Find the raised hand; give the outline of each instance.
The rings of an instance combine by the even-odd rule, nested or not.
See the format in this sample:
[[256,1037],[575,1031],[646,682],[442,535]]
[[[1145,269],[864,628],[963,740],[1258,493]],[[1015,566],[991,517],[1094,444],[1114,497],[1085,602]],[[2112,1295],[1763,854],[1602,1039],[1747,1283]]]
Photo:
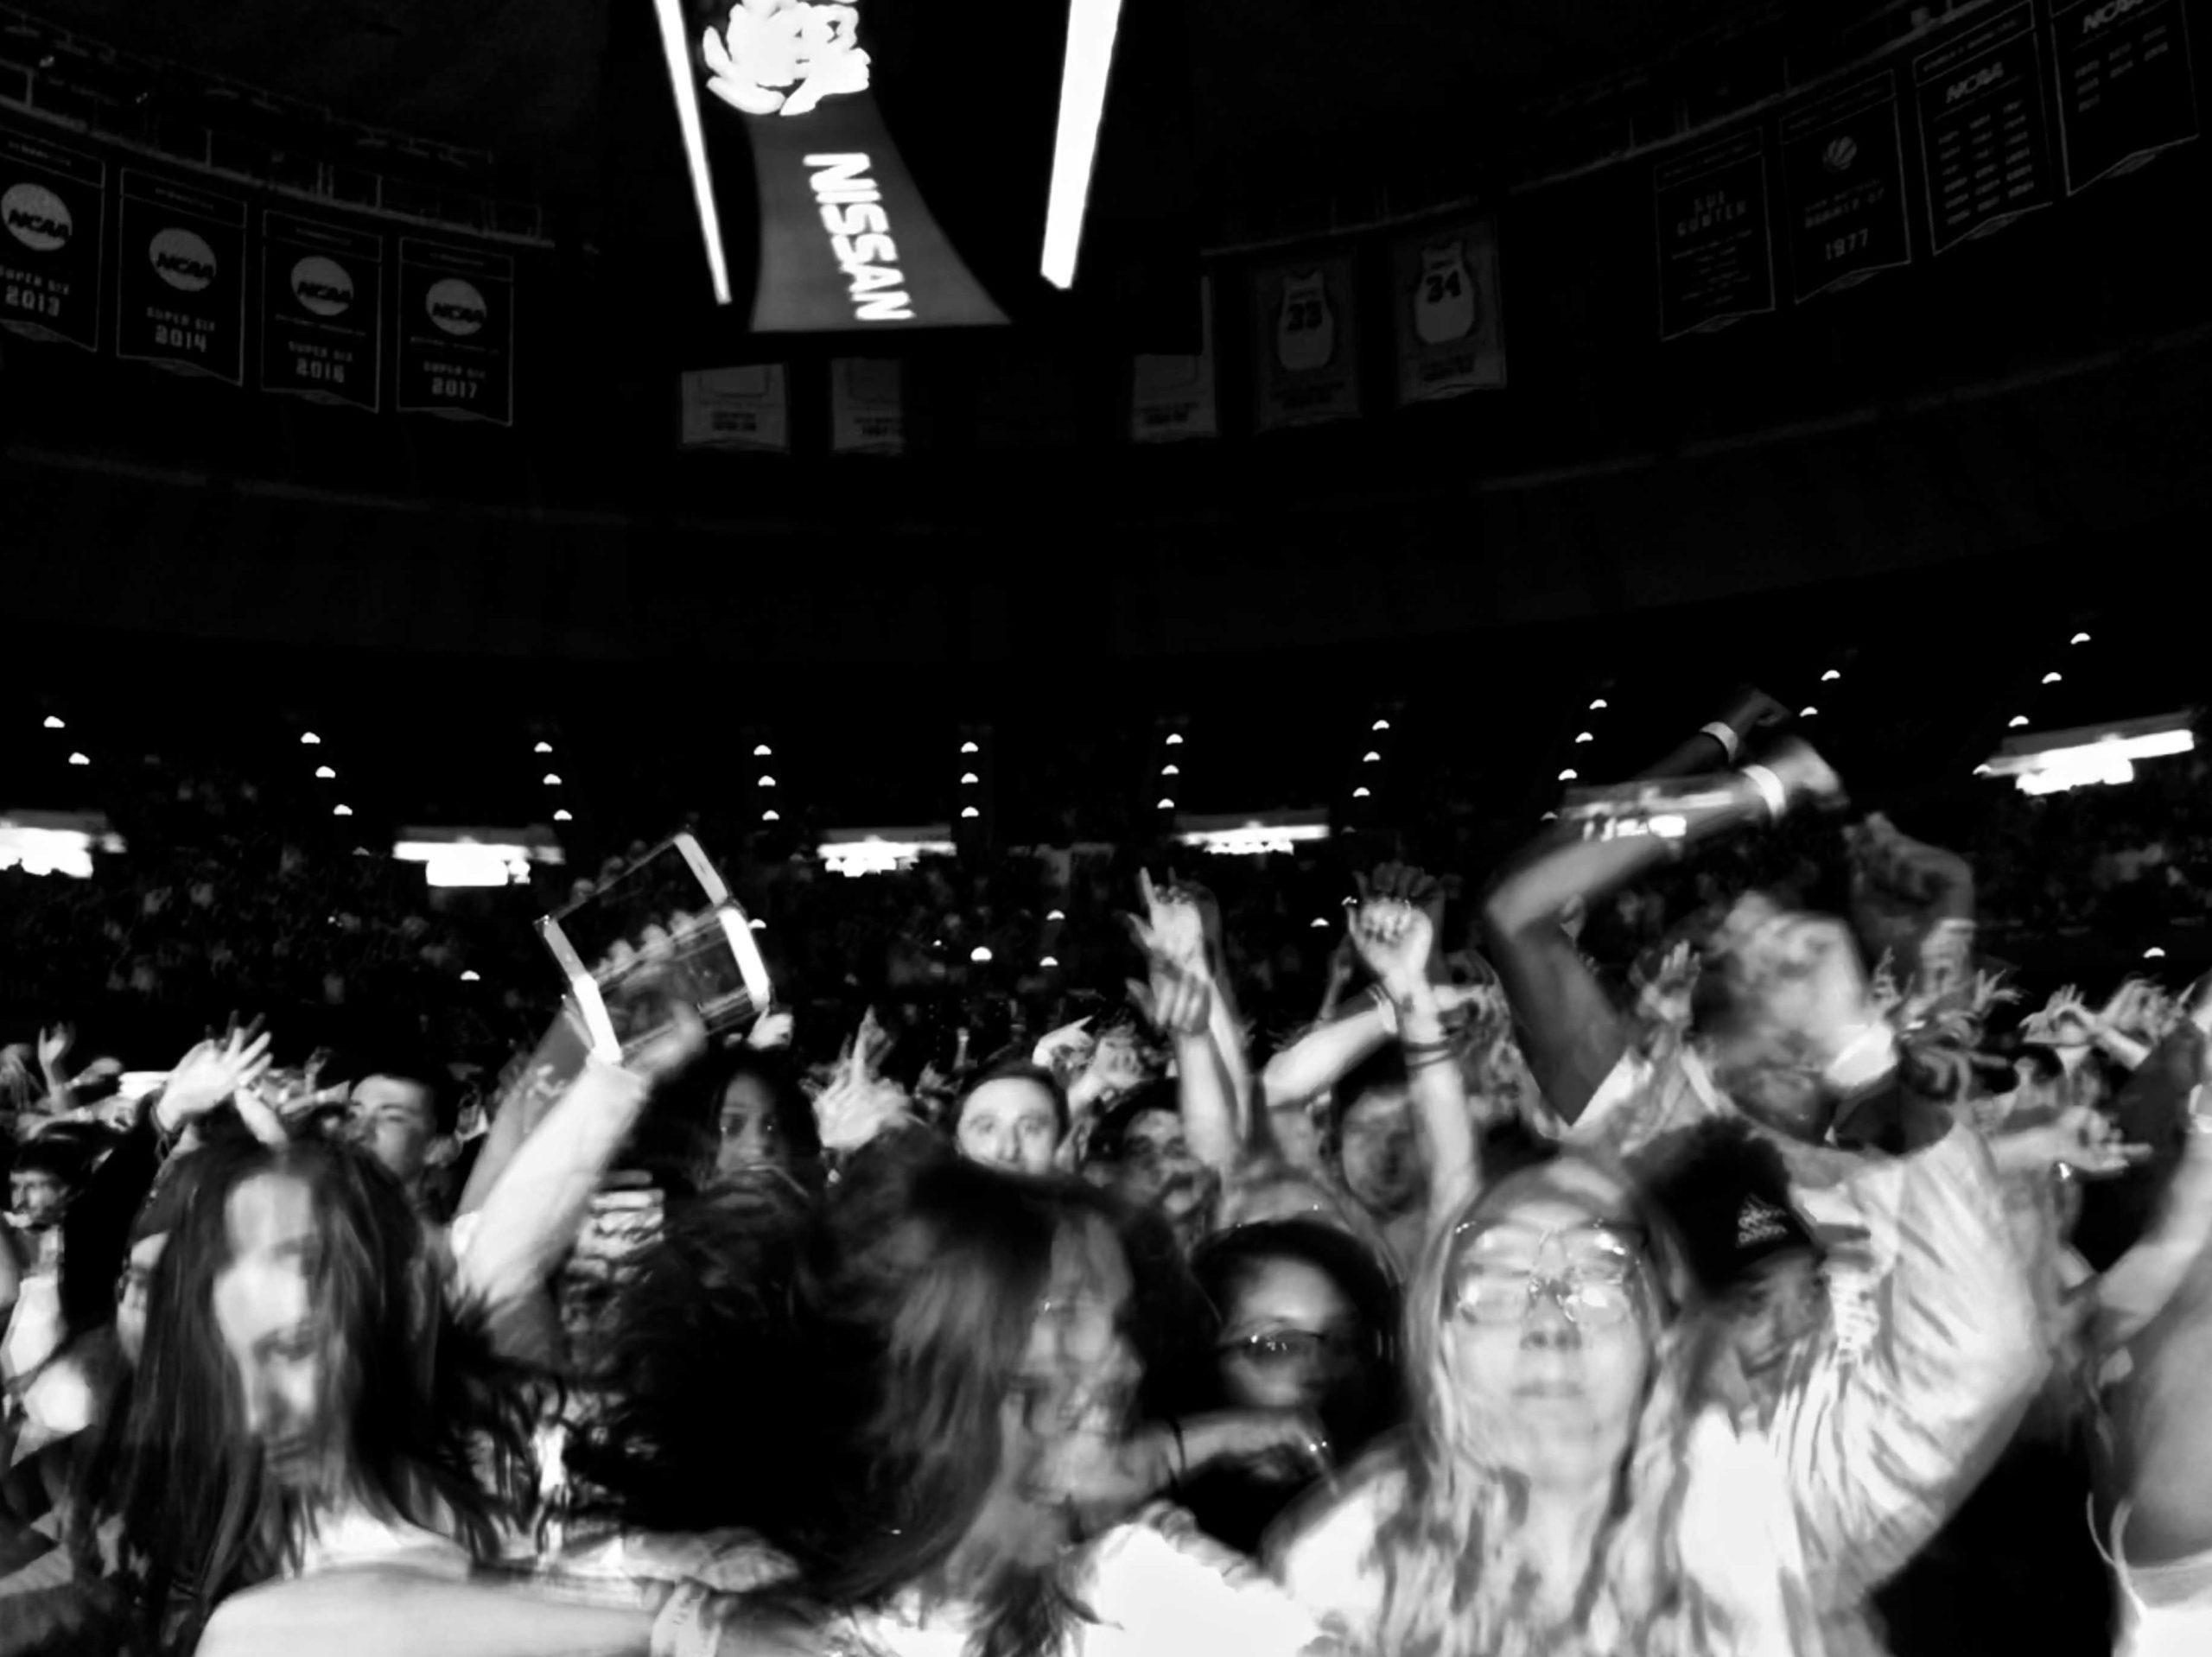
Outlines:
[[1207,973],[1205,923],[1198,904],[1173,889],[1155,886],[1147,871],[1140,873],[1140,892],[1146,914],[1141,917],[1130,917],[1135,936],[1149,958],[1164,958],[1189,973]]
[[[176,1133],[232,1098],[239,1100],[241,1114],[248,1114],[248,1099],[259,1105],[253,1090],[270,1068],[270,1034],[264,1032],[253,1036],[234,1025],[224,1038],[203,1041],[190,1051],[173,1069],[157,1106],[161,1123],[168,1132]],[[261,1112],[275,1120],[264,1106]]]
[[2063,1167],[2085,1178],[2098,1178],[2113,1177],[2149,1159],[2152,1147],[2122,1142],[2114,1126],[2093,1107],[2075,1105],[2050,1122],[1999,1134],[1990,1143],[1999,1165],[2012,1171],[2037,1172]]
[[911,1116],[910,1102],[902,1089],[874,1076],[870,1070],[865,1024],[841,1058],[834,1081],[813,1102],[818,1129],[824,1149],[843,1152],[861,1147],[889,1127]]
[[1351,923],[1351,938],[1363,962],[1389,994],[1397,998],[1426,983],[1428,964],[1434,941],[1434,928],[1425,911],[1395,898],[1371,900],[1361,905]]
[[74,1044],[75,1032],[72,1026],[63,1023],[49,1028],[41,1028],[37,1041],[37,1056],[42,1068],[49,1074],[57,1075]]
[[1149,985],[1132,981],[1128,986],[1132,1001],[1157,1031],[1170,1037],[1187,1039],[1205,1034],[1211,1016],[1213,990],[1211,980],[1170,960],[1154,955]]
[[1746,684],[1737,689],[1721,720],[1744,739],[1758,732],[1779,727],[1793,717],[1788,707],[1755,686]]
[[794,1016],[789,1010],[773,1009],[760,1015],[746,1038],[746,1044],[753,1051],[766,1051],[788,1048],[793,1038],[795,1025]]
[[1819,752],[1800,737],[1786,736],[1764,751],[1757,762],[1770,771],[1783,784],[1789,798],[1793,802],[1802,800],[1827,809],[1840,809],[1847,801],[1841,778]]
[[671,1021],[625,1058],[624,1068],[650,1086],[663,1085],[684,1071],[705,1052],[708,1044],[707,1029],[696,1009],[681,1000],[670,1002]]

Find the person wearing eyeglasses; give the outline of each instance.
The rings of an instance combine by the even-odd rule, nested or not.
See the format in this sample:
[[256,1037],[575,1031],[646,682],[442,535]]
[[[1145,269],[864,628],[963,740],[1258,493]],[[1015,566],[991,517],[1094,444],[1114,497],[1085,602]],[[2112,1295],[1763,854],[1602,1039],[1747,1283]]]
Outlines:
[[1616,1165],[1571,1150],[1492,1181],[1433,1237],[1408,1291],[1404,1328],[1412,1423],[1270,1538],[1269,1560],[1301,1603],[1349,1630],[1356,1650],[1462,1657],[1634,1652],[1653,1657],[1878,1653],[1865,1598],[1912,1555],[1987,1467],[2044,1371],[2029,1284],[2005,1236],[2002,1207],[1985,1148],[1973,1133],[1955,1133],[1902,1162],[1897,1260],[1872,1348],[1845,1362],[1827,1330],[1820,1361],[1796,1362],[1771,1410],[1742,1411],[1728,1391],[1727,1325],[1700,1304],[1681,1247],[1662,1213]]

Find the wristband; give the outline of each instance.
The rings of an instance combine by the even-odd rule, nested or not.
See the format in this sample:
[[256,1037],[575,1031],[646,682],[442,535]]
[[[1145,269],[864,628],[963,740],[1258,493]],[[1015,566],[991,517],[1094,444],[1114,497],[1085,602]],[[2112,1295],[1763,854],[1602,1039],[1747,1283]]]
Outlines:
[[1383,1018],[1388,1030],[1394,1037],[1400,1030],[1400,1017],[1397,1006],[1384,987],[1379,984],[1371,988],[1370,994]]
[[1188,1478],[1187,1452],[1183,1432],[1179,1420],[1170,1417],[1166,1423],[1173,1437],[1175,1451],[1175,1466],[1170,1475],[1170,1489],[1178,1495],[1181,1495],[1182,1487]]
[[1756,790],[1767,809],[1770,822],[1778,822],[1785,813],[1788,803],[1787,789],[1778,776],[1765,765],[1750,765],[1741,768],[1739,773]]
[[1455,1056],[1448,1045],[1438,1050],[1421,1052],[1416,1056],[1409,1050],[1405,1063],[1408,1072],[1440,1064],[1454,1062]]
[[1726,721],[1715,721],[1700,727],[1700,734],[1709,736],[1721,746],[1728,763],[1733,764],[1741,751],[1742,740],[1733,727]]
[[651,1657],[713,1657],[719,1645],[719,1630],[708,1615],[713,1595],[703,1584],[689,1580],[677,1587],[653,1622],[649,1647]]
[[1402,1044],[1402,1052],[1408,1058],[1451,1053],[1453,1044],[1447,1038],[1427,1042],[1406,1042]]

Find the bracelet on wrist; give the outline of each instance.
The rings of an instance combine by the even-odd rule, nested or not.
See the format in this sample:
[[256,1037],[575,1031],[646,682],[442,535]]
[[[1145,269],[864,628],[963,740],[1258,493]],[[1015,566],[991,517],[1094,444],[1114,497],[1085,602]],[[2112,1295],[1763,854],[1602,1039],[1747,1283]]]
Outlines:
[[1456,1057],[1446,1044],[1440,1050],[1423,1051],[1417,1054],[1408,1048],[1405,1062],[1408,1070],[1411,1071],[1454,1062]]
[[1767,811],[1770,822],[1778,822],[1785,813],[1788,806],[1788,790],[1781,778],[1769,767],[1755,764],[1741,767],[1738,774],[1755,790]]
[[1170,1490],[1179,1496],[1189,1475],[1186,1444],[1179,1420],[1170,1417],[1166,1424],[1172,1435],[1174,1449],[1174,1461],[1169,1475]]
[[1742,740],[1732,726],[1724,721],[1714,721],[1701,727],[1700,733],[1711,738],[1722,747],[1728,763],[1733,764],[1741,752]]

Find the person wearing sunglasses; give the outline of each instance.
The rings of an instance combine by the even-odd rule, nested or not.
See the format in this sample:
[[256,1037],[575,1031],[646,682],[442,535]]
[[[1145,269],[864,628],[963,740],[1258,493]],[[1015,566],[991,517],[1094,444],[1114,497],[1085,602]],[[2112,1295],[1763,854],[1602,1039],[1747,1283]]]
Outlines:
[[1299,1599],[1349,1630],[1356,1650],[1464,1657],[1632,1652],[1659,1657],[1878,1652],[1863,1609],[1866,1595],[1912,1555],[1987,1466],[2043,1371],[2028,1282],[2005,1237],[2001,1202],[1980,1141],[1960,1132],[1903,1162],[1898,1258],[1879,1331],[1866,1354],[1845,1362],[1825,1330],[1818,1361],[1793,1364],[1780,1400],[1751,1411],[1728,1384],[1727,1324],[1700,1304],[1682,1248],[1660,1211],[1616,1165],[1571,1150],[1493,1180],[1433,1238],[1408,1292],[1404,1330],[1412,1423],[1270,1537],[1269,1559]]

